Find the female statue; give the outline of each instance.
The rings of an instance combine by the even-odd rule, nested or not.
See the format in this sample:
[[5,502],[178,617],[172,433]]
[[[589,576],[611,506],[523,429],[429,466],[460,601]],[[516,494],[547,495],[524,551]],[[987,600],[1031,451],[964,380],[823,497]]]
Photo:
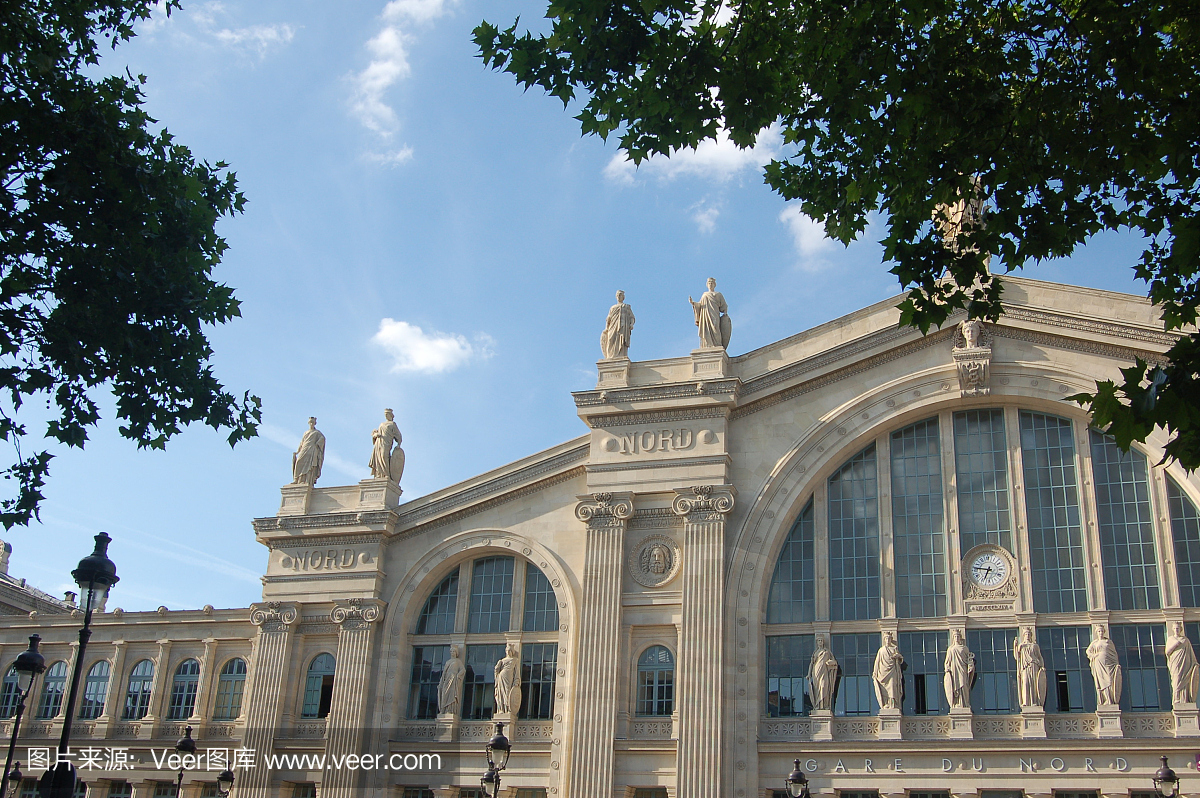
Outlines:
[[1022,636],[1014,641],[1014,655],[1017,665],[1017,686],[1019,703],[1023,707],[1043,707],[1046,695],[1047,680],[1044,660],[1038,644],[1033,637],[1033,630],[1026,627]]
[[944,662],[944,689],[951,708],[965,708],[969,706],[970,691],[975,672],[975,656],[965,647],[962,630],[954,630],[953,641],[947,649]]
[[462,686],[464,681],[466,668],[461,658],[458,645],[451,645],[450,650],[450,658],[444,665],[438,688],[439,714],[447,714],[458,715],[460,707]]
[[811,659],[808,677],[808,694],[814,710],[831,710],[833,693],[839,666],[828,646],[824,636],[818,635],[816,639],[816,647]]
[[1183,622],[1176,622],[1166,640],[1165,653],[1173,690],[1173,702],[1177,705],[1192,705],[1196,703],[1200,681],[1200,667],[1192,644],[1185,634]]
[[1097,693],[1097,698],[1099,706],[1110,706],[1119,704],[1122,686],[1122,674],[1116,647],[1107,636],[1105,628],[1101,626],[1095,626],[1093,639],[1086,651],[1089,661]]
[[896,644],[894,633],[889,631],[884,633],[883,643],[877,652],[872,673],[875,692],[880,709],[899,709],[903,684],[902,667],[904,659]]
[[520,682],[520,653],[516,644],[509,642],[506,648],[506,656],[496,663],[494,672],[495,678],[494,695],[495,701],[494,714],[514,714],[519,711],[522,697]]

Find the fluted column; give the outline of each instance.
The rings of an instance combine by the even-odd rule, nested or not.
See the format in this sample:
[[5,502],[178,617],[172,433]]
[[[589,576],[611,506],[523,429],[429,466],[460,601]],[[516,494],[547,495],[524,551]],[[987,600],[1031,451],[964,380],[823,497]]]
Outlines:
[[210,637],[204,640],[204,650],[199,662],[200,669],[197,685],[197,692],[190,718],[194,725],[209,717],[206,706],[211,690],[211,684],[214,674],[216,640]]
[[383,615],[384,601],[352,598],[337,603],[331,614],[331,620],[339,625],[336,671],[326,733],[327,766],[322,776],[320,792],[322,798],[353,798],[356,794],[361,771],[351,768],[335,768],[332,763],[350,754],[363,754],[364,727],[366,723],[366,709],[370,686],[376,623]]
[[724,647],[724,538],[725,516],[734,506],[734,489],[729,486],[698,486],[677,491],[672,508],[684,521],[684,542],[682,554],[682,607],[676,683],[679,720],[679,734],[677,750],[677,798],[722,798],[722,714]]
[[582,585],[579,657],[573,711],[568,795],[572,798],[613,798],[616,701],[619,692],[617,660],[620,640],[620,618],[621,573],[625,532],[633,507],[631,493],[598,493],[591,496],[581,496],[575,515],[586,524],[586,546]]
[[251,621],[259,630],[254,642],[253,663],[244,701],[246,721],[243,746],[253,751],[258,766],[236,772],[239,793],[258,797],[269,795],[271,771],[263,765],[263,756],[272,753],[283,704],[280,694],[281,688],[286,684],[293,630],[299,614],[296,604],[269,602],[252,605]]

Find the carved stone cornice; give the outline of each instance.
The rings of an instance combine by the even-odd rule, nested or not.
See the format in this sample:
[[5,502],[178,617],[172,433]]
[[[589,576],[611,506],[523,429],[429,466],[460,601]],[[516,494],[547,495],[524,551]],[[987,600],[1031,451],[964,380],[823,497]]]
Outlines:
[[578,496],[580,500],[575,509],[576,516],[591,527],[615,527],[625,525],[633,514],[632,493],[626,492],[615,493],[611,492],[602,492],[589,495]]
[[330,618],[333,623],[340,625],[342,629],[365,629],[382,617],[383,602],[373,599],[349,598],[338,602],[330,614]]
[[732,485],[722,486],[701,485],[674,490],[677,494],[672,503],[673,512],[689,521],[699,521],[718,520],[733,509],[736,491]]
[[262,632],[283,632],[289,630],[299,617],[299,613],[296,604],[274,601],[251,605],[250,621],[255,625],[259,627]]

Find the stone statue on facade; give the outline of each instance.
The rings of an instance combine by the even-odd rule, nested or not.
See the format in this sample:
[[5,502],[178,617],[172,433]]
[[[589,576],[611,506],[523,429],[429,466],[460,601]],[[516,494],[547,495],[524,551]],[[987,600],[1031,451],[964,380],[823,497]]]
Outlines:
[[450,651],[450,658],[444,665],[438,688],[438,700],[439,714],[450,714],[458,716],[460,709],[462,690],[465,678],[466,667],[461,658],[459,647],[451,644]]
[[1034,639],[1032,629],[1026,628],[1021,636],[1014,640],[1014,656],[1017,667],[1017,686],[1019,703],[1022,707],[1039,708],[1044,705],[1046,695],[1047,679],[1044,660],[1039,645]]
[[978,176],[971,179],[971,194],[970,198],[960,196],[955,202],[935,206],[932,217],[947,249],[957,251],[959,247],[958,238],[960,234],[982,227],[984,223],[985,208],[982,183]]
[[376,430],[372,431],[373,450],[369,463],[373,478],[385,478],[399,484],[404,466],[404,453],[400,445],[402,437],[398,427],[395,423],[392,409],[388,408],[385,412],[385,419]]
[[808,677],[808,694],[814,710],[830,710],[832,706],[833,694],[839,666],[828,646],[824,636],[818,635],[815,642],[816,647],[811,659]]
[[293,484],[303,484],[314,485],[321,474],[325,450],[325,435],[316,429],[316,418],[311,416],[308,420],[309,428],[304,434],[298,449],[293,455],[292,461],[293,479]]
[[601,342],[602,354],[605,359],[627,358],[631,339],[631,333],[635,323],[635,318],[630,306],[625,303],[625,292],[619,289],[616,293],[617,304],[611,307],[607,317],[605,330],[601,333]]
[[506,656],[496,663],[494,673],[494,711],[496,715],[507,714],[515,715],[519,711],[522,698],[520,676],[520,653],[517,644],[509,642],[506,648]]
[[1116,647],[1108,637],[1104,626],[1095,626],[1093,639],[1086,650],[1097,693],[1097,701],[1100,706],[1114,706],[1119,704],[1122,687],[1122,674]]
[[1200,667],[1191,641],[1186,637],[1183,623],[1177,622],[1172,625],[1170,633],[1166,639],[1165,654],[1173,691],[1173,703],[1177,705],[1194,705],[1200,692]]
[[728,308],[723,295],[715,290],[716,280],[710,277],[707,281],[707,290],[698,302],[689,297],[698,331],[701,348],[727,348],[731,337],[731,321],[728,315]]
[[952,642],[947,649],[944,662],[943,686],[951,708],[968,708],[971,688],[976,671],[975,656],[965,645],[962,630],[954,630]]
[[904,659],[896,644],[894,633],[889,631],[884,633],[883,642],[876,655],[872,673],[875,693],[880,709],[899,710],[903,683],[902,667]]

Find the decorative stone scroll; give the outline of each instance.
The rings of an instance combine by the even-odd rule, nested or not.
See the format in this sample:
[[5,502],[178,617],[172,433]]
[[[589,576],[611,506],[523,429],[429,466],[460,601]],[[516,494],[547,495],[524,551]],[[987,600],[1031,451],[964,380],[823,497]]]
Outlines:
[[734,505],[734,494],[731,486],[721,486],[701,485],[683,489],[676,489],[677,494],[672,504],[672,509],[677,515],[690,517],[696,520],[715,520],[731,511]]
[[380,608],[376,603],[358,598],[348,598],[344,604],[340,603],[331,611],[330,618],[333,622],[340,625],[344,628],[359,628],[364,627],[378,620],[380,616]]
[[250,617],[252,623],[267,632],[278,631],[284,631],[297,621],[298,615],[296,606],[292,604],[287,604],[276,601],[271,601],[264,604],[253,605]]
[[633,515],[632,494],[625,493],[617,494],[609,492],[603,492],[581,497],[576,507],[576,517],[593,527],[616,526],[625,524]]
[[977,319],[966,319],[959,326],[956,332],[952,356],[956,365],[962,397],[986,396],[990,394],[990,364],[992,356],[991,334],[986,325]]
[[674,579],[679,572],[681,560],[678,546],[672,537],[664,534],[652,534],[642,539],[632,547],[628,563],[630,574],[634,581],[646,587],[655,588],[666,584]]

